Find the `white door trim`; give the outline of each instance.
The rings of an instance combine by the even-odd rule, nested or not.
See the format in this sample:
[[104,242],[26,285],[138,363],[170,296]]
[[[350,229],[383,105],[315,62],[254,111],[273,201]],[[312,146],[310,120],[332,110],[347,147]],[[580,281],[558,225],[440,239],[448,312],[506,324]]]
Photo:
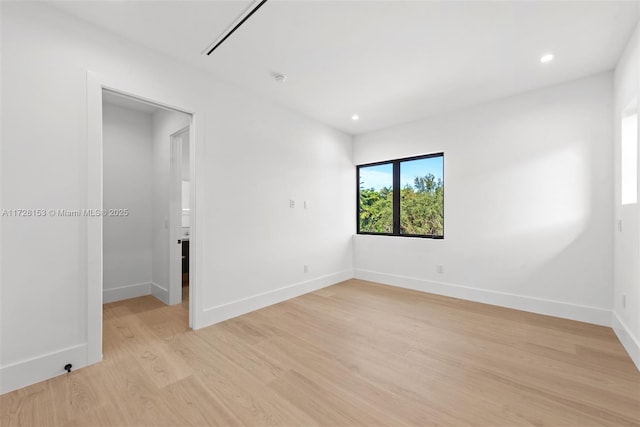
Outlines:
[[182,136],[190,131],[188,126],[170,135],[171,153],[170,171],[171,181],[170,210],[170,225],[169,258],[170,262],[169,269],[169,305],[178,304],[182,302],[182,247],[177,242],[182,240],[182,171]]
[[[190,188],[191,194],[190,253],[192,261],[190,265],[189,327],[196,329],[202,326],[202,269],[200,264],[203,249],[199,220],[204,214],[204,203],[198,203],[203,190],[203,185],[196,185],[202,181],[198,177],[200,170],[197,166],[197,154],[204,149],[204,123],[194,108],[177,107],[177,103],[167,102],[153,93],[143,95],[144,89],[135,85],[125,84],[119,79],[114,80],[87,70],[87,209],[103,209],[103,151],[102,128],[102,90],[107,90],[135,98],[147,102],[191,115],[189,130],[190,146]],[[103,222],[101,216],[86,216],[87,280],[87,366],[102,360],[103,246]]]
[[[97,217],[86,217],[87,247],[87,365],[102,361],[102,330],[103,278],[103,221]],[[86,209],[103,209],[103,162],[102,119],[102,87],[95,75],[87,72],[87,204]]]

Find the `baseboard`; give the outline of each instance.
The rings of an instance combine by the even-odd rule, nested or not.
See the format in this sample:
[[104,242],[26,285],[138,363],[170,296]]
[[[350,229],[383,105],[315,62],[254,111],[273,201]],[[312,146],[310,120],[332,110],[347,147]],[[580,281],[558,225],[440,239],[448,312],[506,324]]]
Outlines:
[[5,366],[0,367],[0,394],[2,394],[46,380],[65,373],[64,366],[70,362],[73,366],[73,370],[83,367],[87,365],[87,344],[81,344],[47,354]]
[[216,306],[208,308],[203,311],[203,323],[202,327],[204,327],[266,307],[334,284],[353,278],[353,270],[349,269],[344,271],[331,274],[287,286],[252,296]]
[[499,306],[579,321],[610,327],[611,323],[611,310],[533,297],[481,289],[443,282],[433,281],[361,269],[353,269],[355,278],[389,285],[467,300]]
[[169,290],[153,282],[151,282],[151,295],[168,305],[169,305]]
[[638,369],[640,371],[640,342],[634,337],[629,329],[614,310],[612,317],[612,328],[625,349]]
[[128,285],[115,288],[103,289],[103,304],[134,298],[147,295],[151,295],[151,288],[152,284],[148,282],[142,283]]

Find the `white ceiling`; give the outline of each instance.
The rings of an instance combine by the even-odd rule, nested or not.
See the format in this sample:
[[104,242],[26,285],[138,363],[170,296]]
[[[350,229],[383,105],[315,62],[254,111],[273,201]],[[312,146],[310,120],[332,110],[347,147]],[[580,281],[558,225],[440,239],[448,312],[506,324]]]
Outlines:
[[[326,1],[322,0],[290,1],[270,0],[210,56],[201,55],[202,51],[250,5],[251,1],[55,1],[57,6],[78,17],[216,75],[292,109],[349,133],[356,134],[590,75],[613,68],[640,15],[639,1],[530,1]],[[538,59],[546,52],[553,52],[556,60],[542,65]],[[273,71],[288,75],[286,84],[277,84],[272,76]],[[361,117],[356,123],[350,119],[355,112]]]

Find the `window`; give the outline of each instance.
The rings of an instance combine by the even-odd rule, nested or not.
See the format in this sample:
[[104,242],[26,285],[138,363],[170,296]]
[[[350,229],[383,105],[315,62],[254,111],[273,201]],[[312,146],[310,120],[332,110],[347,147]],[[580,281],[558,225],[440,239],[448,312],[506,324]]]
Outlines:
[[637,186],[638,174],[638,115],[636,111],[632,110],[624,114],[621,124],[621,205],[637,203],[638,190]]
[[433,154],[357,166],[357,234],[372,234],[417,237],[444,238],[444,153]]

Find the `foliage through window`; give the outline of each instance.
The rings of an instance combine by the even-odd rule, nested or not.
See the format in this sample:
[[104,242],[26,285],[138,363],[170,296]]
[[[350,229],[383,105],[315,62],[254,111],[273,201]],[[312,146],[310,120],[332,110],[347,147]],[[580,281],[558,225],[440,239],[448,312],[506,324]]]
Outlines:
[[358,198],[358,207],[357,230],[359,234],[374,234],[440,238],[444,238],[444,153],[434,154],[357,166]]

